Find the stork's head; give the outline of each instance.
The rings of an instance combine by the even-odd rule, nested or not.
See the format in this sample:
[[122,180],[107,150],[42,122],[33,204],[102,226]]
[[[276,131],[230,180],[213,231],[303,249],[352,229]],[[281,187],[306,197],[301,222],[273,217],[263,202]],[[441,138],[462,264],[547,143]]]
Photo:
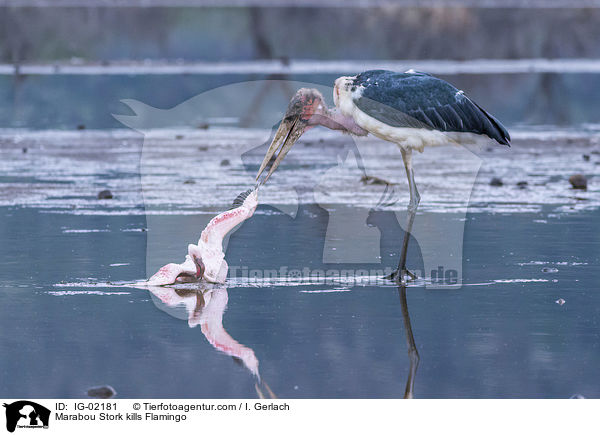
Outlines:
[[280,150],[267,175],[263,181],[264,184],[278,166],[294,144],[309,127],[311,119],[316,115],[328,115],[328,110],[321,93],[315,89],[302,88],[298,90],[291,100],[281,123],[267,152],[255,179],[258,179],[279,148]]
[[348,101],[352,101],[351,98],[352,93],[356,90],[354,83],[356,77],[352,77],[342,76],[335,80],[334,85],[334,91],[333,93],[334,103],[336,107],[341,108],[344,102]]

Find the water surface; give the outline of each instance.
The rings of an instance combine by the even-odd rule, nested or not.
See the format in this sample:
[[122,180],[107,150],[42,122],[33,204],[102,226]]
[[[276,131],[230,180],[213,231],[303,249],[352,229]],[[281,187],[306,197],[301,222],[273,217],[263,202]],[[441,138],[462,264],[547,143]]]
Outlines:
[[[146,228],[144,216],[78,215],[56,214],[33,208],[1,207],[2,233],[0,284],[0,355],[0,397],[83,397],[88,386],[111,384],[121,397],[256,397],[255,379],[250,370],[210,344],[199,327],[189,328],[183,305],[175,317],[145,290],[119,285],[146,277]],[[465,225],[463,287],[455,290],[427,290],[420,286],[408,287],[408,307],[421,360],[415,383],[415,397],[541,397],[600,396],[599,347],[600,295],[595,277],[600,272],[599,237],[591,232],[600,217],[598,210],[569,214],[540,213],[468,215]],[[260,375],[278,397],[346,398],[365,397],[402,397],[409,366],[398,290],[390,285],[341,286],[336,284],[245,286],[233,277],[222,325],[233,339],[252,350],[259,362]],[[296,220],[281,214],[259,213],[231,236],[227,257],[230,264],[261,268],[282,265],[323,267],[318,229],[327,223],[317,205],[302,206]],[[402,234],[394,227],[382,244],[382,263],[392,266],[398,260],[394,253]],[[409,264],[416,269],[420,261],[418,247],[412,249]],[[269,243],[262,242],[260,235],[278,229]],[[182,251],[180,246],[164,246],[174,252]],[[567,302],[562,306],[554,302],[561,297]]]

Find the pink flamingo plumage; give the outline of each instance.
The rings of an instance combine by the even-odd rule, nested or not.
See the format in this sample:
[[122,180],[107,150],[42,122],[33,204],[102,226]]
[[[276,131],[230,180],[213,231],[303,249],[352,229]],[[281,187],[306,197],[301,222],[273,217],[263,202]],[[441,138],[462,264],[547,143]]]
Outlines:
[[179,282],[190,282],[202,279],[207,282],[220,284],[225,283],[228,271],[228,265],[224,258],[223,245],[223,238],[235,227],[252,216],[258,204],[258,189],[251,189],[239,195],[233,202],[232,208],[218,215],[211,220],[202,232],[197,245],[192,244],[188,245],[188,253],[184,262],[180,264],[170,263],[160,268],[145,284],[158,286],[172,284]]

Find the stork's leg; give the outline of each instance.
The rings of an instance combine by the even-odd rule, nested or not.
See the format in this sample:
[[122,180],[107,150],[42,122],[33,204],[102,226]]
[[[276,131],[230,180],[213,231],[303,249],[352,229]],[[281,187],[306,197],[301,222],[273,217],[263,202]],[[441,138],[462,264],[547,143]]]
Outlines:
[[414,280],[416,276],[406,269],[406,261],[408,245],[411,234],[415,216],[420,200],[420,196],[418,192],[414,178],[414,171],[412,165],[412,149],[407,149],[401,148],[402,155],[407,176],[410,194],[410,201],[407,210],[407,220],[400,259],[398,269],[388,277],[398,282],[405,282],[405,276],[407,276]]
[[410,195],[410,200],[408,208],[409,213],[411,212],[415,213],[417,209],[420,202],[420,196],[418,191],[416,185],[414,178],[414,171],[412,165],[412,149],[407,149],[401,148],[401,151],[408,180]]
[[399,263],[398,268],[391,276],[391,278],[399,283],[406,283],[406,276],[413,280],[417,278],[412,272],[408,271],[406,267],[407,253],[409,241],[411,236],[412,228],[414,220],[416,213],[416,209],[412,210],[409,208],[403,241],[401,254]]

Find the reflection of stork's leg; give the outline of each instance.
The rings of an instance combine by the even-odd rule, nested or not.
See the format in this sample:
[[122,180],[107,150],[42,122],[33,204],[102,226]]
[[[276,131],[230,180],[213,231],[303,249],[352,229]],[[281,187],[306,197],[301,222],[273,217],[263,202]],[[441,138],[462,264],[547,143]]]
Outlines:
[[407,250],[417,209],[420,201],[420,196],[418,192],[414,178],[414,172],[412,166],[412,150],[401,148],[402,155],[407,175],[410,194],[410,201],[407,210],[407,220],[400,259],[398,269],[388,277],[399,282],[405,282],[405,277],[406,275],[412,279],[416,279],[415,275],[406,269]]
[[401,284],[398,288],[404,325],[405,327],[406,336],[410,366],[409,367],[409,374],[407,379],[404,398],[407,399],[413,398],[414,382],[420,358],[415,342],[408,309],[406,293],[406,286]]

